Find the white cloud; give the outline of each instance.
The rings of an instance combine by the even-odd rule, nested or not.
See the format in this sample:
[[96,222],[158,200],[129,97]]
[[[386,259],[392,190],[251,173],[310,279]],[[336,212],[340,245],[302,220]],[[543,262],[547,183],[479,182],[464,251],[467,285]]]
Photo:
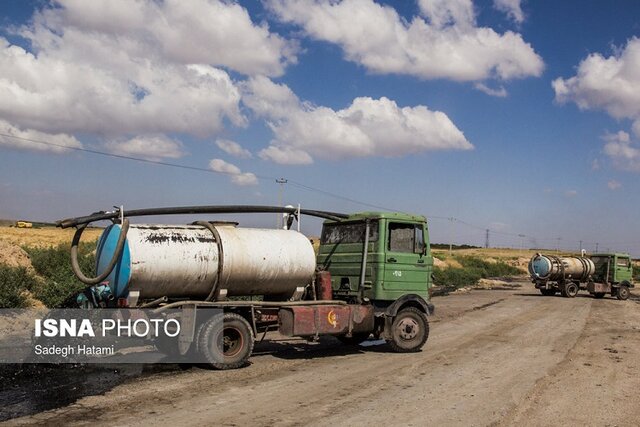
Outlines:
[[[632,121],[631,129],[636,138],[640,138],[640,39],[634,37],[629,40],[624,48],[614,49],[614,55],[606,57],[599,53],[592,53],[578,64],[576,75],[567,79],[557,78],[552,83],[556,101],[560,103],[574,102],[580,109],[604,110],[612,117],[616,119],[628,119]],[[621,131],[615,134],[607,134],[602,138],[605,140],[604,153],[611,159],[614,166],[619,169],[635,172],[640,172],[640,149],[627,132]]]
[[629,118],[636,121],[640,119],[640,39],[633,37],[628,42],[625,48],[613,55],[606,58],[599,53],[594,53],[587,56],[578,66],[576,75],[568,79],[558,78],[553,81],[552,85],[555,91],[555,98],[558,103],[575,102],[580,109],[602,109],[616,119]]
[[360,64],[372,72],[385,74],[390,73],[410,75],[425,79],[445,78],[457,81],[479,81],[494,78],[505,80],[530,76],[540,76],[545,64],[531,46],[522,39],[521,35],[510,31],[500,34],[490,28],[476,26],[473,8],[470,0],[423,0],[418,4],[425,19],[416,15],[408,22],[399,16],[394,8],[376,3],[372,0],[347,0],[327,2],[318,0],[267,0],[267,6],[281,21],[301,26],[309,37],[340,45],[347,60]]
[[619,169],[632,172],[640,172],[640,147],[632,140],[630,135],[622,130],[614,134],[607,134],[602,137],[605,141],[604,152],[611,160],[614,166]]
[[215,159],[211,160],[209,164],[210,169],[216,172],[225,174],[230,175],[231,180],[234,184],[242,186],[257,185],[258,183],[257,177],[252,173],[247,172],[243,173],[237,166],[227,162],[221,159]]
[[607,185],[610,190],[614,191],[622,187],[622,184],[619,182],[613,179],[612,179],[608,181]]
[[592,161],[591,168],[593,171],[600,170],[601,168],[600,162],[597,158]]
[[[0,136],[0,146],[38,151],[45,151],[57,153],[67,153],[71,150],[63,148],[65,147],[82,148],[82,144],[74,137],[64,133],[54,134],[50,134],[30,129],[21,129],[3,120],[0,120],[0,134],[5,134]],[[53,145],[43,144],[35,141],[45,142]]]
[[272,145],[260,151],[259,156],[264,160],[269,160],[279,164],[294,165],[305,165],[313,163],[313,159],[307,152],[287,146],[282,146]]
[[240,93],[225,68],[245,74],[282,75],[287,64],[295,61],[295,45],[270,32],[266,24],[253,24],[246,9],[234,2],[218,0],[164,1],[59,0],[36,12],[28,24],[15,30],[31,47],[26,50],[0,37],[0,117],[17,126],[49,133],[88,133],[111,139],[158,133],[183,133],[203,138],[220,132],[227,121],[237,126],[245,126],[248,122],[239,109]]
[[215,143],[218,147],[226,153],[230,155],[235,157],[245,159],[253,157],[249,150],[245,149],[238,143],[230,140],[222,139],[218,139]]
[[275,136],[271,146],[260,153],[260,157],[286,164],[308,164],[313,156],[331,159],[372,156],[398,157],[430,150],[473,149],[472,145],[467,141],[463,134],[443,112],[429,110],[426,106],[400,107],[388,98],[373,99],[368,97],[357,97],[348,108],[336,111],[327,107],[315,106],[300,101],[286,85],[275,83],[264,77],[248,79],[244,86],[243,102],[258,115],[266,119]]
[[443,28],[452,25],[457,25],[466,28],[470,28],[475,26],[475,14],[472,2],[471,0],[419,0],[418,3],[421,12],[435,28]]
[[142,0],[133,2],[122,0],[55,0],[63,9],[45,13],[62,21],[66,28],[72,27],[83,33],[96,33],[120,39],[125,48],[132,50],[150,46],[154,49],[150,53],[157,54],[171,62],[185,64],[206,64],[229,68],[244,74],[282,75],[286,65],[295,61],[296,45],[271,32],[266,23],[255,25],[246,9],[235,2],[219,0],[166,0],[162,1]]
[[523,22],[525,18],[522,9],[521,4],[521,0],[494,0],[493,2],[494,8],[506,14],[511,19],[515,22],[519,24]]
[[475,88],[488,95],[498,97],[506,97],[508,94],[506,90],[503,86],[501,86],[497,89],[491,88],[486,85],[486,84],[480,82],[474,84],[474,88]]
[[143,135],[127,140],[114,140],[108,141],[105,145],[108,151],[115,154],[127,156],[140,157],[145,159],[157,161],[162,159],[169,158],[176,159],[182,157],[186,154],[180,141],[170,138],[164,135]]
[[569,198],[573,198],[573,197],[577,196],[578,192],[575,190],[568,190],[566,191],[565,192],[565,197]]
[[232,176],[231,179],[233,183],[242,186],[257,185],[258,183],[257,177],[252,173],[247,173],[242,173],[241,174]]
[[221,173],[233,175],[241,174],[241,169],[236,166],[221,159],[216,159],[211,160],[209,164],[211,170]]

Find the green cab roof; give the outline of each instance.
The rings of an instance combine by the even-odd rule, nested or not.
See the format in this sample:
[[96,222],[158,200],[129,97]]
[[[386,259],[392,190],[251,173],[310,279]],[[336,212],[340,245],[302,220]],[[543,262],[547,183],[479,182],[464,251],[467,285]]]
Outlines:
[[356,221],[368,219],[389,219],[407,221],[422,222],[426,222],[427,218],[422,215],[414,215],[405,213],[395,212],[369,211],[365,212],[360,212],[351,214],[346,218],[340,221],[326,220],[325,223],[346,222],[352,221]]

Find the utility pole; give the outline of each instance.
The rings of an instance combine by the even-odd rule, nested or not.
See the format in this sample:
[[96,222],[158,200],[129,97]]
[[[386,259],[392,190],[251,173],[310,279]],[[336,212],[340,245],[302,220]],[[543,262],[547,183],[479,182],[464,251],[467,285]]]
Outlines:
[[[276,179],[275,182],[280,185],[279,193],[278,206],[281,207],[283,206],[283,196],[284,186],[288,181],[288,180],[284,178],[279,178],[281,179]],[[277,216],[277,228],[282,228],[282,223],[281,225],[282,217],[282,213],[278,213]]]
[[600,243],[596,242],[595,249],[595,253],[598,253],[598,248],[599,244]]
[[524,249],[524,238],[527,237],[523,234],[518,234],[518,235],[521,239],[520,251],[522,252]]
[[559,254],[560,250],[560,242],[562,239],[561,237],[557,237],[557,251]]
[[452,251],[453,233],[453,224],[455,220],[455,218],[451,217],[449,218],[450,224],[450,236],[449,241],[450,239],[449,250],[449,254],[450,256],[452,255]]
[[485,248],[489,248],[489,236],[490,230],[488,229],[486,229],[485,242]]
[[579,252],[581,254],[582,254],[583,242],[581,239],[579,242],[580,243]]

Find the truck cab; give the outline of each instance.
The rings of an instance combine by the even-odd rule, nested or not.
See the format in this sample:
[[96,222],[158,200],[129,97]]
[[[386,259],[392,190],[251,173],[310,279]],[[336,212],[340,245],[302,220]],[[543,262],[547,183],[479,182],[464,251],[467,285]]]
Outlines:
[[[331,282],[334,298],[349,301],[361,297],[372,302],[377,306],[386,306],[395,301],[413,294],[428,302],[430,289],[432,285],[433,259],[430,248],[427,221],[425,217],[400,213],[372,212],[357,213],[341,221],[324,221],[317,258],[317,265],[331,273]],[[365,237],[365,229],[370,230]],[[364,267],[364,279],[361,273]]]
[[591,260],[594,262],[596,270],[594,275],[594,279],[599,282],[616,284],[624,282],[632,283],[632,264],[630,256],[628,254],[618,253],[612,253],[608,254],[595,254],[591,256]]
[[595,266],[595,271],[592,277],[592,282],[588,283],[587,288],[590,293],[599,298],[601,298],[606,292],[610,292],[619,299],[626,300],[629,295],[629,288],[634,288],[633,277],[632,261],[628,253],[601,253],[591,255],[590,259],[592,260]]

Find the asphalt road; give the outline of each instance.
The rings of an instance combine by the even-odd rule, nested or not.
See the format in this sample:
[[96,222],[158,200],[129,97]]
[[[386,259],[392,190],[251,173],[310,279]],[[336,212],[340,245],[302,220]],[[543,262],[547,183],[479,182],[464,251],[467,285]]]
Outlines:
[[100,395],[86,396],[67,406],[7,421],[11,425],[56,424],[87,425],[225,425],[229,426],[314,425],[325,426],[352,425],[561,425],[636,426],[640,421],[640,405],[636,402],[640,388],[640,301],[636,297],[624,302],[609,298],[597,300],[585,295],[573,299],[540,296],[531,285],[526,283],[519,289],[478,291],[435,298],[437,314],[431,320],[431,336],[422,352],[413,354],[392,354],[384,344],[369,342],[366,346],[348,347],[331,338],[313,343],[274,336],[256,347],[250,366],[238,370],[221,372],[195,368],[166,367],[158,372],[134,376]]

